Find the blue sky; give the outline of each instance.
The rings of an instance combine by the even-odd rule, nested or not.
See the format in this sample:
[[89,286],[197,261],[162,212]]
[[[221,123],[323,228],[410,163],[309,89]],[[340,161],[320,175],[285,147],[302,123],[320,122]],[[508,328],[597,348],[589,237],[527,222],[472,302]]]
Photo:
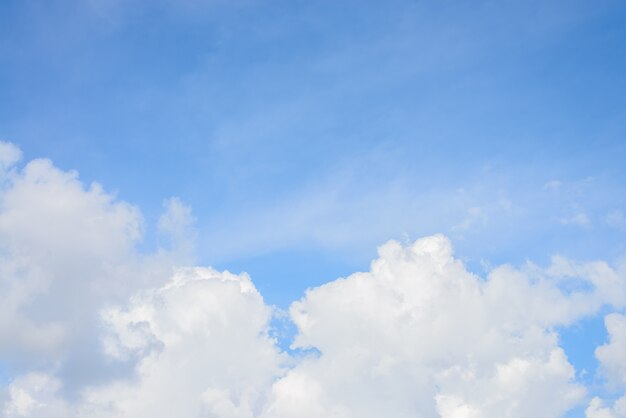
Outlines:
[[[48,157],[61,167],[78,170],[84,182],[97,181],[141,207],[149,222],[154,222],[166,197],[177,196],[192,206],[200,229],[200,262],[245,268],[285,250],[307,259],[314,254],[356,266],[366,266],[376,246],[390,238],[446,232],[463,223],[467,211],[507,201],[519,210],[518,217],[493,212],[458,237],[462,254],[471,259],[518,262],[556,252],[593,257],[620,255],[622,234],[602,225],[602,217],[623,207],[624,103],[624,6],[619,2],[505,2],[455,3],[394,1],[383,5],[372,2],[231,2],[7,1],[2,3],[2,48],[0,122],[2,137],[19,145],[28,158]],[[582,213],[589,217],[590,226],[559,225],[559,221]],[[544,188],[551,180],[565,184],[554,194]],[[213,248],[217,239],[227,242],[223,251]],[[355,223],[330,232],[349,218]],[[251,238],[251,224],[263,230]]]
[[[18,145],[26,161],[47,157],[63,170],[77,170],[83,183],[95,182],[141,210],[146,234],[136,245],[147,254],[160,245],[157,224],[167,198],[177,197],[192,209],[196,233],[193,262],[237,273],[247,271],[267,303],[285,309],[309,288],[368,269],[378,246],[391,239],[407,243],[426,235],[444,232],[469,270],[483,276],[500,264],[547,266],[554,254],[586,262],[600,259],[618,265],[626,253],[626,48],[626,4],[619,1],[502,1],[454,2],[393,0],[385,2],[362,1],[142,0],[5,0],[0,3],[0,139]],[[596,367],[593,348],[607,340],[601,315],[563,333],[564,346],[577,370]]]

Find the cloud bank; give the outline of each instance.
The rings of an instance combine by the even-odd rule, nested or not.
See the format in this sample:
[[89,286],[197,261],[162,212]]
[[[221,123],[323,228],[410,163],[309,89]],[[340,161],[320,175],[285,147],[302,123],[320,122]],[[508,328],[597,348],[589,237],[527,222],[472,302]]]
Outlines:
[[[424,237],[407,246],[394,241],[382,245],[368,272],[359,272],[314,288],[290,306],[289,315],[297,329],[291,351],[282,351],[271,330],[275,309],[265,303],[250,277],[201,267],[177,267],[193,258],[193,217],[189,208],[177,199],[168,200],[158,226],[166,246],[149,255],[136,250],[146,227],[137,208],[104,191],[99,185],[83,186],[75,172],[64,172],[46,160],[34,160],[19,168],[20,150],[7,142],[0,145],[2,180],[0,204],[0,359],[11,372],[10,380],[0,387],[0,410],[3,417],[258,417],[262,418],[313,417],[559,417],[584,404],[588,418],[626,417],[626,365],[626,273],[604,262],[581,262],[555,257],[547,268],[529,264],[519,268],[502,265],[483,278],[471,273],[453,253],[451,242],[443,235]],[[561,346],[558,330],[605,312],[609,340],[595,352],[617,401],[591,396]]]

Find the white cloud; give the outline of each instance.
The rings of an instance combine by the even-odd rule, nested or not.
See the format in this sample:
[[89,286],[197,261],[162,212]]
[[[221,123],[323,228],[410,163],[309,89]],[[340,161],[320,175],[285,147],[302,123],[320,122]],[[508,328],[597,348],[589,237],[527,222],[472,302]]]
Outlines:
[[204,268],[179,270],[167,286],[143,293],[134,298],[126,309],[114,308],[105,312],[104,317],[111,330],[105,341],[108,352],[116,357],[137,353],[141,355],[136,379],[115,384],[88,392],[87,397],[92,403],[109,406],[115,412],[113,416],[126,417],[175,416],[185,417],[197,416],[201,412],[208,416],[231,417],[252,417],[262,403],[271,383],[281,371],[281,354],[267,332],[271,313],[247,275],[235,275]]
[[626,395],[625,395],[619,399],[611,406],[606,406],[599,397],[594,397],[585,411],[586,417],[589,418],[622,418],[626,417]]
[[[55,167],[48,159],[29,161],[23,168],[7,171],[0,188],[0,296],[0,359],[11,366],[12,370],[26,373],[36,364],[38,369],[55,374],[60,378],[67,376],[63,383],[66,390],[73,390],[86,383],[103,379],[112,372],[104,360],[98,341],[99,310],[108,304],[124,301],[139,289],[164,282],[171,273],[175,255],[166,252],[156,255],[140,255],[135,248],[142,236],[144,225],[139,209],[106,192],[97,183],[85,188],[74,171],[66,172]],[[19,148],[3,142],[0,147],[0,160],[15,163],[20,154]]]
[[[624,304],[623,292],[613,301],[610,295],[614,272],[610,269],[603,271],[613,277],[605,281],[595,277],[607,266],[569,264],[570,271],[558,265],[544,271],[533,267],[520,271],[505,266],[495,269],[485,281],[468,273],[460,262],[452,257],[450,243],[442,235],[421,239],[407,249],[393,241],[380,248],[380,258],[373,262],[371,272],[356,274],[309,291],[304,299],[292,305],[291,314],[299,329],[295,347],[316,347],[321,353],[320,357],[302,362],[274,385],[271,401],[266,410],[266,417],[318,416],[375,417],[385,415],[400,417],[408,416],[558,417],[582,400],[586,390],[574,380],[575,372],[559,346],[554,327],[570,323],[595,312],[605,303]],[[575,275],[595,287],[594,291],[566,292],[559,289],[565,279],[562,274]]]
[[6,179],[5,188],[1,196],[2,206],[0,213],[1,270],[0,287],[3,297],[0,325],[0,353],[12,352],[16,355],[27,355],[32,352],[38,357],[58,351],[70,335],[71,329],[77,327],[90,310],[90,305],[100,299],[106,299],[115,293],[124,293],[126,275],[124,271],[132,268],[133,245],[141,234],[141,218],[136,208],[122,202],[116,202],[96,184],[86,190],[78,180],[76,173],[59,171],[48,160],[34,160],[21,171],[14,173]]
[[[107,332],[100,336],[112,363],[136,358],[135,377],[111,380],[108,384],[83,389],[81,400],[71,406],[71,415],[97,417],[204,416],[228,417],[377,417],[387,413],[394,416],[455,417],[558,417],[581,401],[585,394],[552,329],[594,313],[604,305],[623,306],[624,298],[613,291],[624,280],[604,263],[580,264],[557,258],[547,270],[531,265],[521,271],[505,266],[496,268],[485,281],[471,274],[453,257],[450,243],[444,236],[432,236],[405,247],[393,241],[380,248],[380,258],[374,261],[370,272],[358,273],[308,291],[302,300],[293,304],[290,313],[299,330],[294,347],[318,349],[320,355],[289,358],[267,334],[271,313],[247,275],[235,275],[204,268],[181,269],[162,287],[140,291],[124,306],[111,307],[101,312]],[[58,409],[69,407],[61,396],[42,395],[36,390],[14,384],[22,395],[12,395],[5,408],[15,408],[19,405],[52,405]],[[574,292],[561,290],[562,284],[573,276],[593,288]]]
[[[610,385],[614,389],[626,389],[626,316],[618,313],[613,313],[605,316],[605,324],[608,334],[609,339],[608,343],[597,348],[595,351],[596,356],[600,363],[602,370]],[[597,397],[593,398],[586,410],[586,418],[626,418],[626,393],[621,398],[617,399],[612,405],[606,406],[602,399]]]
[[72,404],[63,400],[61,381],[47,374],[27,374],[16,378],[9,388],[9,395],[4,405],[5,416],[114,417],[199,416],[243,418],[257,416],[274,381],[283,373],[284,366],[291,360],[281,353],[267,331],[272,311],[264,302],[248,276],[217,272],[208,268],[179,269],[165,286],[137,293],[126,306],[110,307],[101,313],[107,330],[102,337],[105,349],[112,361],[124,361],[134,356],[138,358],[133,377],[115,380],[103,386],[85,388],[81,393],[80,400]]
[[605,324],[609,337],[609,343],[597,348],[595,352],[596,356],[600,362],[610,382],[616,385],[626,386],[626,316],[617,313],[613,313],[605,317]]
[[[282,352],[267,330],[273,315],[248,276],[202,268],[170,268],[193,253],[193,220],[191,209],[175,198],[168,200],[157,226],[168,244],[155,255],[140,255],[135,248],[145,227],[138,209],[105,192],[97,184],[85,188],[75,172],[63,172],[46,160],[34,160],[19,169],[7,171],[0,194],[0,357],[15,373],[0,399],[0,409],[5,417],[103,417],[206,416],[226,418],[337,417],[558,417],[581,402],[586,392],[561,346],[555,330],[607,309],[622,310],[626,302],[626,276],[603,262],[581,263],[556,256],[548,268],[499,266],[483,279],[471,273],[453,256],[451,243],[442,235],[429,236],[406,246],[392,240],[381,247],[368,272],[357,273],[310,290],[289,309],[298,331],[292,348],[305,350],[305,354],[292,355]],[[596,351],[612,382],[626,385],[626,321],[621,314],[606,317],[611,342]],[[623,400],[607,407],[596,397],[587,408],[588,418],[623,417]],[[4,159],[14,165],[19,155]]]
[[13,144],[8,142],[0,141],[0,173],[11,167],[19,161],[22,157],[21,151],[18,147]]

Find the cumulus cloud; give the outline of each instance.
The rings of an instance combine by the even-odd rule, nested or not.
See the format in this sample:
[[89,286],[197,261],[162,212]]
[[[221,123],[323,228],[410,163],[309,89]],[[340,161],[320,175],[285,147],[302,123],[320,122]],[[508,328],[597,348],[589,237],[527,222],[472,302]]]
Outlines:
[[134,355],[137,359],[134,378],[115,380],[104,386],[85,388],[80,401],[70,405],[60,397],[61,382],[47,374],[30,374],[18,378],[9,386],[9,395],[4,407],[6,416],[53,416],[50,411],[60,411],[58,416],[103,417],[207,416],[212,417],[257,417],[272,384],[290,361],[267,332],[272,313],[246,274],[236,275],[207,268],[179,269],[165,286],[137,293],[125,306],[109,307],[100,313],[107,328],[101,340],[112,361],[123,361]]
[[140,294],[127,307],[110,309],[102,313],[111,330],[104,340],[108,353],[117,358],[137,353],[142,357],[137,367],[137,379],[112,385],[103,389],[90,391],[87,396],[91,402],[101,405],[108,405],[115,417],[183,416],[252,417],[262,403],[268,389],[281,370],[282,355],[267,332],[272,311],[264,302],[247,275],[234,275],[227,272],[221,273],[205,268],[179,270],[166,286]]
[[[278,417],[305,416],[351,416],[374,417],[388,414],[393,416],[490,417],[558,417],[578,403],[586,391],[574,378],[575,371],[568,361],[553,330],[558,325],[567,324],[593,312],[606,303],[623,306],[623,293],[613,301],[605,290],[613,279],[606,282],[593,278],[606,266],[570,265],[568,272],[562,265],[541,271],[533,267],[521,272],[507,266],[495,269],[485,281],[467,272],[460,261],[453,259],[449,241],[441,235],[422,239],[406,249],[394,241],[383,246],[370,272],[356,274],[309,291],[305,298],[292,306],[291,314],[299,330],[294,347],[315,347],[321,351],[320,357],[302,362],[274,385],[266,416]],[[580,280],[593,283],[594,290],[567,293],[562,290],[563,274],[578,275]]]
[[35,160],[26,165],[24,169],[8,177],[2,194],[0,215],[1,271],[0,286],[3,296],[2,312],[0,324],[0,353],[25,355],[32,353],[39,357],[57,352],[70,336],[71,329],[94,300],[105,298],[124,284],[122,271],[132,264],[129,254],[141,231],[141,221],[138,211],[128,204],[116,202],[97,185],[84,190],[75,173],[58,170],[48,160]]
[[[297,330],[291,352],[282,351],[270,332],[273,308],[267,305],[249,277],[198,267],[172,269],[194,238],[191,209],[175,198],[168,200],[157,226],[161,235],[168,237],[167,254],[140,255],[135,248],[145,227],[138,209],[95,186],[85,187],[74,172],[61,171],[46,160],[36,160],[7,173],[0,196],[0,359],[11,366],[12,380],[0,392],[0,410],[5,417],[152,417],[157,416],[242,418],[333,417],[559,417],[583,402],[587,393],[559,342],[558,329],[607,310],[621,311],[626,303],[625,273],[602,262],[581,263],[556,256],[546,269],[532,264],[517,268],[505,265],[495,268],[484,278],[471,273],[453,254],[451,242],[441,234],[423,238],[405,246],[393,240],[382,246],[369,271],[355,273],[310,290],[288,310]],[[626,318],[615,312],[606,318],[610,340],[596,352],[612,383],[626,386]],[[609,405],[595,397],[587,407],[588,418],[624,417],[624,398]]]
[[[136,357],[135,378],[118,379],[99,387],[86,388],[71,412],[78,416],[126,417],[173,416],[258,417],[377,417],[381,415],[439,417],[558,417],[581,402],[586,393],[560,345],[554,327],[578,320],[605,305],[623,306],[624,298],[606,291],[622,279],[605,264],[578,264],[557,258],[548,270],[530,266],[520,271],[507,266],[495,269],[485,280],[473,275],[452,254],[451,244],[444,236],[432,236],[405,247],[392,241],[382,247],[369,272],[358,273],[308,291],[304,298],[291,306],[290,314],[299,330],[293,348],[315,348],[319,354],[293,358],[281,352],[268,333],[271,312],[247,275],[236,275],[205,268],[179,269],[167,285],[137,293],[125,306],[110,307],[101,312],[106,328],[101,340],[112,362]],[[564,290],[562,283],[574,276],[591,286],[578,291]],[[21,387],[22,399],[34,399],[29,405],[45,404],[45,397]],[[58,408],[64,402],[52,398]]]
[[609,337],[609,341],[607,344],[597,348],[595,353],[611,383],[618,385],[626,386],[626,316],[617,313],[613,313],[605,317],[605,324]]
[[104,306],[125,300],[139,289],[164,282],[171,273],[172,256],[142,255],[136,251],[136,244],[141,240],[144,228],[142,216],[135,206],[119,200],[96,183],[87,187],[81,183],[76,172],[61,170],[45,159],[32,160],[22,167],[15,166],[21,154],[15,145],[2,143],[0,147],[0,162],[14,165],[5,172],[0,189],[0,296],[0,360],[9,365],[12,373],[27,372],[35,365],[41,370],[50,371],[63,378],[65,390],[100,379],[112,372],[105,363],[99,343],[99,310]]
[[[622,389],[626,388],[626,316],[618,313],[613,313],[605,316],[605,324],[608,334],[609,339],[608,343],[597,348],[595,352],[597,358],[606,377],[613,388],[618,388]],[[607,406],[600,398],[596,397],[591,401],[586,411],[587,418],[622,418],[626,417],[626,393],[621,398],[617,399],[612,405]]]

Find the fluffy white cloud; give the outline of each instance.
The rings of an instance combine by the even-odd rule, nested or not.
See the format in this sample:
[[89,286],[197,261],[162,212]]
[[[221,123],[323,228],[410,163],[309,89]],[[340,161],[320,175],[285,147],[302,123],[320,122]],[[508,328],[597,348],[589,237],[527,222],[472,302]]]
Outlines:
[[[487,417],[558,417],[578,403],[585,394],[584,388],[575,382],[575,372],[558,343],[553,327],[570,323],[608,303],[620,306],[624,303],[623,291],[614,296],[610,291],[616,283],[623,285],[623,279],[603,263],[578,265],[557,259],[551,269],[541,270],[533,266],[521,272],[505,266],[494,270],[485,281],[466,271],[462,263],[452,257],[450,243],[443,235],[420,239],[408,248],[392,241],[380,248],[380,255],[368,273],[358,273],[309,291],[303,300],[292,305],[291,314],[299,330],[294,346],[303,348],[316,347],[322,354],[298,365],[274,385],[271,400],[265,412],[266,417],[320,416],[359,417],[395,416]],[[561,289],[572,276],[593,288],[574,292]]]
[[609,343],[597,348],[595,353],[609,379],[613,384],[626,386],[626,316],[616,313],[605,316],[605,324],[609,337]]
[[121,202],[116,202],[96,184],[85,190],[77,178],[76,173],[59,171],[47,160],[34,160],[18,172],[14,172],[5,179],[4,189],[0,199],[0,287],[3,297],[0,319],[0,353],[24,356],[32,353],[39,357],[57,352],[71,337],[72,331],[90,310],[95,300],[105,300],[114,293],[124,294],[126,271],[133,267],[132,249],[141,232],[141,219],[136,208]]
[[[156,416],[241,418],[334,417],[403,417],[480,418],[559,417],[582,401],[586,393],[560,344],[557,329],[607,309],[622,310],[626,302],[626,275],[603,262],[579,263],[556,256],[547,269],[530,264],[520,269],[501,265],[484,278],[472,274],[453,256],[451,243],[442,235],[427,237],[406,246],[392,240],[381,247],[368,272],[357,273],[312,289],[290,307],[290,315],[298,330],[292,348],[305,350],[293,355],[281,351],[269,332],[273,313],[246,274],[235,275],[206,268],[171,268],[190,259],[194,239],[192,210],[177,199],[169,199],[157,226],[166,246],[153,255],[140,255],[135,248],[144,228],[139,210],[103,191],[99,185],[84,187],[74,172],[63,172],[46,160],[35,160],[18,169],[19,149],[0,142],[0,162],[4,173],[0,196],[0,360],[11,367],[13,378],[0,392],[0,410],[5,417],[152,417]],[[605,319],[611,340],[596,352],[613,384],[626,384],[626,317],[615,313]],[[586,409],[588,418],[624,417],[624,398],[608,406],[595,397]]]
[[247,275],[234,275],[227,272],[220,273],[208,268],[179,269],[166,286],[138,293],[125,307],[110,307],[101,313],[108,330],[102,337],[104,346],[112,361],[126,360],[133,356],[138,357],[134,377],[114,381],[104,386],[88,388],[81,392],[80,401],[70,404],[62,398],[62,382],[47,374],[27,374],[16,379],[10,386],[4,409],[5,416],[114,417],[199,416],[244,418],[257,416],[273,383],[290,359],[279,351],[274,340],[267,334],[272,311],[265,304]]
[[[623,280],[605,264],[576,264],[558,258],[548,270],[530,266],[522,271],[505,266],[494,270],[485,280],[471,274],[452,255],[451,244],[443,235],[416,240],[409,248],[392,241],[380,248],[380,258],[374,261],[370,272],[355,274],[309,291],[302,300],[293,304],[290,313],[299,330],[294,347],[318,349],[320,354],[289,359],[267,334],[271,313],[248,277],[199,268],[180,269],[165,286],[139,292],[125,305],[102,310],[106,330],[100,338],[112,362],[136,359],[135,377],[114,380],[102,386],[83,389],[80,401],[70,407],[74,416],[131,417],[169,416],[262,417],[376,417],[381,415],[439,417],[558,417],[580,402],[585,394],[552,329],[594,312],[604,305],[623,305],[623,295],[608,291]],[[38,410],[49,403],[59,409],[68,407],[61,398],[14,383],[5,410]],[[591,286],[579,291],[563,290],[561,285],[573,276]]]
[[86,396],[91,404],[109,407],[110,416],[125,417],[179,416],[252,417],[262,404],[272,382],[281,371],[282,356],[267,331],[272,312],[265,304],[247,275],[234,275],[227,272],[221,273],[205,268],[179,270],[167,286],[137,295],[125,309],[115,308],[105,311],[103,315],[111,330],[104,340],[108,353],[119,359],[138,352],[141,356],[135,380],[113,384],[103,389],[89,391]]
[[22,167],[15,166],[21,154],[12,144],[0,143],[0,162],[5,174],[0,180],[0,360],[16,371],[28,372],[34,367],[62,377],[67,389],[103,379],[112,372],[105,362],[99,343],[99,312],[104,306],[125,301],[139,289],[165,282],[169,276],[176,259],[171,253],[161,252],[157,255],[140,255],[135,248],[142,236],[143,220],[138,209],[106,192],[97,183],[86,187],[81,183],[76,172],[61,171],[46,159],[33,160]]
[[[613,313],[605,316],[605,324],[610,341],[606,344],[597,348],[595,353],[600,363],[604,373],[613,388],[626,388],[626,316],[618,313]],[[587,418],[622,418],[626,417],[626,394],[614,402],[612,406],[605,406],[604,402],[599,398],[592,399],[586,411]]]

